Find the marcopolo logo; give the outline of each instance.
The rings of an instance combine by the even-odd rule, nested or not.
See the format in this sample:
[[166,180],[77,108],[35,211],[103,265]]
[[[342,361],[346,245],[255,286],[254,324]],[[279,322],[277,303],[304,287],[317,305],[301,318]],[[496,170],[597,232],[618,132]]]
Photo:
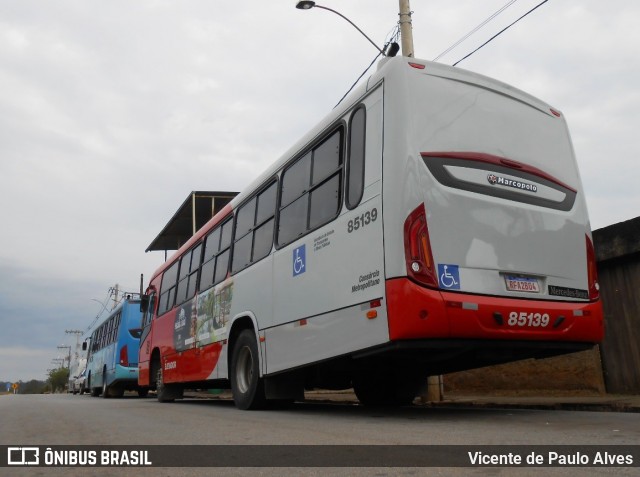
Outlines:
[[527,191],[533,192],[537,192],[537,186],[533,184],[510,179],[493,174],[489,174],[487,177],[488,182],[493,185],[500,185],[514,188]]

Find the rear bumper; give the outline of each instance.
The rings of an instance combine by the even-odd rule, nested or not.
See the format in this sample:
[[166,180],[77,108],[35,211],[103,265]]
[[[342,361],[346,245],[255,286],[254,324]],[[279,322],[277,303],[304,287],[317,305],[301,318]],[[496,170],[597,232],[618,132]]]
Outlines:
[[405,278],[387,279],[386,289],[390,340],[443,339],[531,340],[544,342],[555,341],[598,343],[603,339],[604,327],[601,302],[565,302],[506,298],[447,292],[425,288]]
[[133,366],[123,366],[116,363],[114,377],[114,381],[120,381],[118,382],[128,381],[135,381],[137,384],[138,378],[138,373],[139,371],[137,365]]

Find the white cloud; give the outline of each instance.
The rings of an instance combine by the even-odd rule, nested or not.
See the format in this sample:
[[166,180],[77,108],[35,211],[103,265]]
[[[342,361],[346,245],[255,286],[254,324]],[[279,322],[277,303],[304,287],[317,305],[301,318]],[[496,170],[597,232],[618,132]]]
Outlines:
[[0,374],[2,381],[13,382],[17,382],[21,380],[25,382],[35,379],[40,380],[46,380],[47,376],[47,369],[56,367],[50,361],[56,357],[57,348],[54,345],[53,350],[41,349],[36,349],[32,346],[26,345],[27,346],[7,347],[0,348]]

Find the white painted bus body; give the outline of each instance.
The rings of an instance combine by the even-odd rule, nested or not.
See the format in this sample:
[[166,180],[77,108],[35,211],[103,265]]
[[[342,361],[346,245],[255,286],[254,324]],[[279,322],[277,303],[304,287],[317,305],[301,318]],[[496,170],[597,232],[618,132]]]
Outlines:
[[[439,64],[404,58],[383,59],[375,74],[229,204],[155,273],[151,288],[158,292],[160,277],[169,265],[204,239],[206,233],[230,217],[270,181],[282,181],[282,171],[336,128],[344,129],[345,161],[348,165],[349,121],[357,107],[366,109],[364,192],[356,207],[348,208],[344,199],[346,184],[342,185],[339,211],[334,219],[285,245],[278,245],[279,213],[275,212],[275,242],[270,254],[195,297],[202,304],[206,294],[230,290],[228,316],[216,334],[217,351],[211,353],[196,339],[193,350],[182,352],[158,344],[167,384],[227,383],[230,377],[230,352],[238,329],[252,328],[259,347],[261,377],[284,384],[285,391],[272,390],[271,397],[287,397],[293,382],[297,386],[349,387],[362,375],[366,386],[376,380],[398,385],[402,377],[416,378],[525,358],[551,356],[590,347],[602,339],[602,313],[597,294],[594,259],[589,260],[591,238],[582,185],[564,117],[545,103],[495,80]],[[152,345],[140,357],[142,386],[153,383]],[[212,362],[211,367],[197,361],[200,353]]]
[[[412,68],[406,58],[389,59],[367,82],[367,90],[342,113],[345,122],[352,107],[363,102],[367,107],[367,152],[365,194],[356,210],[343,209],[337,220],[273,254],[273,314],[269,323],[258,322],[263,331],[264,373],[275,373],[388,343],[394,339],[463,338],[481,341],[494,339],[540,341],[539,349],[505,352],[520,357],[560,353],[564,346],[552,347],[544,340],[582,342],[587,346],[601,338],[603,320],[598,306],[588,299],[549,294],[549,285],[588,294],[586,237],[591,238],[585,201],[577,165],[564,117],[545,103],[498,81],[435,63],[419,62],[425,69]],[[424,203],[435,266],[448,264],[458,268],[459,286],[449,290],[439,281],[439,298],[443,306],[446,292],[465,305],[474,322],[452,323],[453,318],[410,316],[394,309],[395,321],[417,321],[406,335],[392,335],[385,305],[376,309],[376,318],[368,320],[369,303],[377,299],[388,303],[386,284],[407,278],[404,225],[412,210]],[[442,184],[428,169],[423,153],[474,154],[505,159],[501,165],[479,162],[471,169],[466,161],[452,159],[442,168],[461,184],[477,184],[479,191]],[[547,326],[508,326],[509,313],[551,313]],[[308,253],[306,274],[292,276],[292,250],[304,244]],[[479,322],[480,301],[497,303],[505,324],[498,325],[493,318]],[[348,222],[376,208],[383,218],[349,234]],[[537,280],[537,292],[506,290],[506,279],[512,277]],[[491,174],[536,186],[537,192],[488,183]],[[330,245],[316,250],[314,244],[328,233]],[[483,365],[483,361],[452,364],[454,369]],[[517,167],[522,164],[544,175],[522,173]],[[490,195],[496,188],[507,192],[507,198]],[[372,285],[356,292],[351,291],[363,281]],[[566,314],[558,329],[550,321]],[[441,305],[430,310],[425,306],[426,313],[439,314]],[[593,309],[588,318],[581,315],[586,306]],[[334,114],[324,125],[333,124],[340,115]],[[556,302],[559,307],[542,305],[538,302]],[[567,195],[572,195],[570,210],[566,209]],[[511,359],[495,354],[496,362]],[[527,203],[541,198],[546,204]],[[551,180],[568,185],[567,191]],[[371,273],[380,279],[369,282]]]

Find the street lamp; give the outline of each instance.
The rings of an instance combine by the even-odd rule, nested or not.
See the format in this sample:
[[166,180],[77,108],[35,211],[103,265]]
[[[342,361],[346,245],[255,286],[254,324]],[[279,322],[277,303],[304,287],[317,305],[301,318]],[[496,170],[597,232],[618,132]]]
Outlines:
[[307,10],[314,8],[318,8],[326,10],[334,13],[341,17],[349,23],[369,41],[376,49],[381,55],[386,56],[393,56],[397,53],[399,46],[395,43],[391,43],[388,48],[386,52],[377,46],[375,42],[368,37],[361,29],[345,16],[337,11],[330,8],[318,5],[313,1],[309,0],[299,0],[296,5],[296,9]]

